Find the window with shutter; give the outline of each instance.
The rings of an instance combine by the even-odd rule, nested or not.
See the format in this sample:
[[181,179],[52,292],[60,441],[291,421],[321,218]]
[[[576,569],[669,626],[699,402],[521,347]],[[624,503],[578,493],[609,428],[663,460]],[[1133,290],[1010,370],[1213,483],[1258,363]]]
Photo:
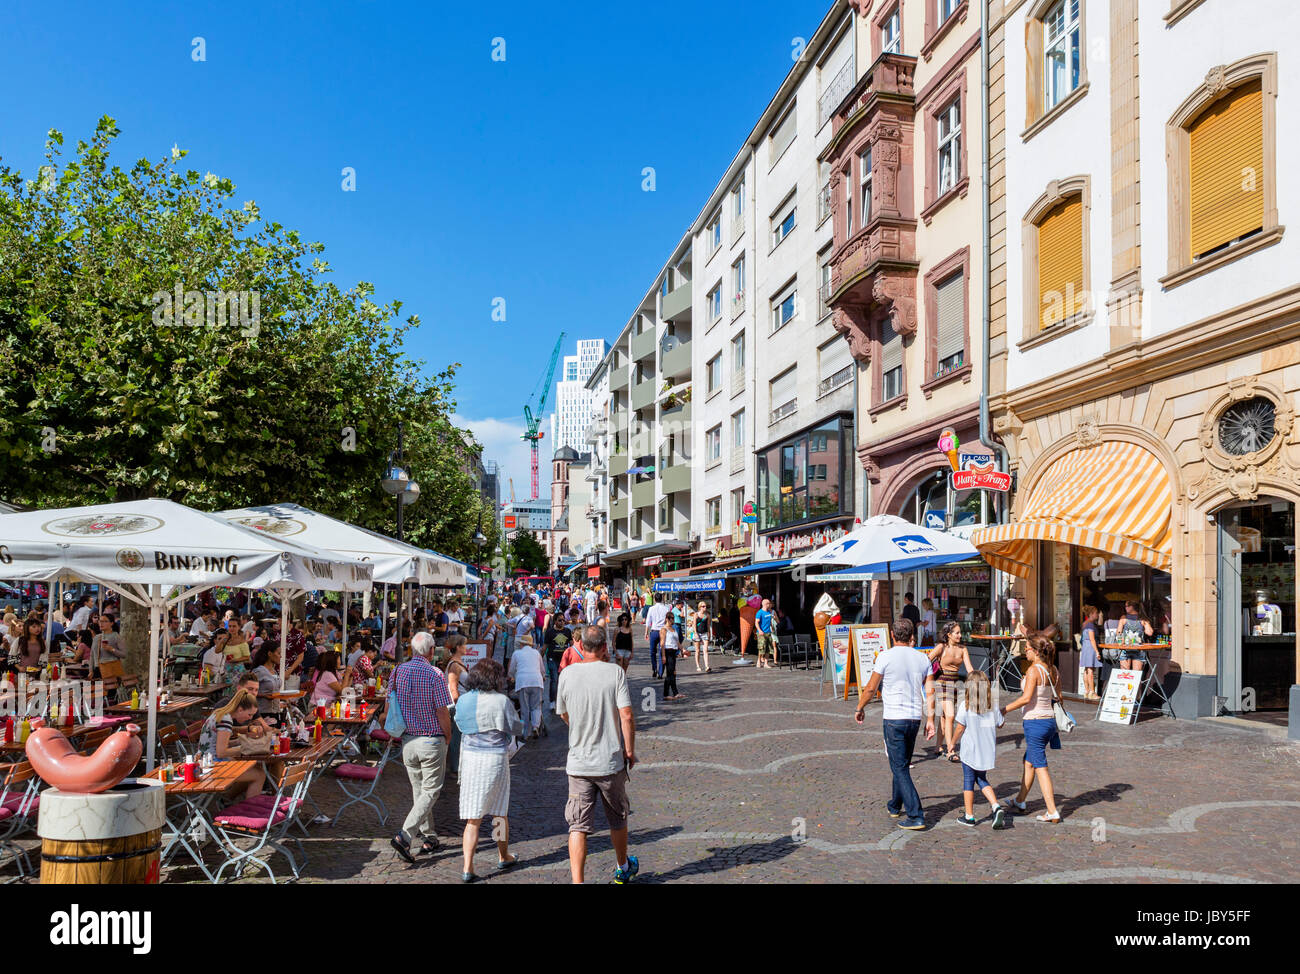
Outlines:
[[1264,224],[1263,96],[1260,83],[1256,81],[1238,88],[1207,109],[1189,129],[1190,220],[1191,258],[1198,258],[1262,229]]
[[888,317],[881,321],[881,375],[882,379],[881,402],[888,401],[902,394],[903,345],[901,336],[894,331]]
[[769,164],[774,164],[794,140],[796,136],[796,116],[793,106],[781,120],[770,136],[770,151]]
[[797,369],[792,369],[772,380],[770,384],[770,398],[771,422],[775,422],[796,410],[796,391]]
[[1043,330],[1068,319],[1084,308],[1082,198],[1076,196],[1063,201],[1047,213],[1038,224],[1038,279],[1040,324]]
[[823,395],[851,380],[853,362],[850,347],[847,341],[838,337],[819,349],[819,395]]
[[935,289],[937,312],[937,342],[936,375],[941,375],[963,366],[965,353],[965,286],[962,272],[958,271],[939,283]]

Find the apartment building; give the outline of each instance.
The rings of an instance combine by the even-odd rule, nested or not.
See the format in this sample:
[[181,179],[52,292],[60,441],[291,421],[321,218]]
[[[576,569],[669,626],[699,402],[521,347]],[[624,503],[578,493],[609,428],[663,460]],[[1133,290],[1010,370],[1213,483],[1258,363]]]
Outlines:
[[588,380],[607,354],[608,346],[604,339],[578,340],[576,354],[563,356],[560,375],[556,381],[555,398],[555,409],[551,417],[551,432],[552,448],[557,451],[567,446],[580,454],[584,450],[586,431],[590,421],[593,392],[587,388]]
[[[778,89],[693,225],[696,275],[694,352],[697,474],[692,496],[692,519],[721,563],[789,557],[851,529],[856,510],[855,474],[851,448],[854,410],[852,361],[848,347],[832,327],[826,290],[833,237],[826,189],[829,170],[819,157],[832,137],[831,110],[855,80],[859,63],[852,11],[846,3],[833,6]],[[758,519],[754,528],[740,522],[746,503],[753,503]]]
[[[1291,738],[1300,736],[1295,577],[1300,469],[1296,415],[1300,400],[1300,247],[1284,230],[1300,213],[1300,184],[1284,177],[1300,114],[1300,10],[1280,0],[1260,0],[1249,8],[1193,0],[1044,0],[1036,3],[1006,0],[991,7],[991,100],[995,147],[991,201],[993,399],[994,423],[1017,477],[1011,523],[975,533],[974,539],[1027,606],[1030,624],[1057,623],[1073,634],[1085,603],[1112,614],[1137,601],[1172,645],[1153,659],[1177,717],[1227,713],[1289,725]],[[1075,670],[1068,653],[1060,669],[1071,688]]]
[[[945,429],[956,433],[970,464],[983,463],[991,453],[980,441],[981,343],[984,222],[981,193],[983,113],[978,9],[956,0],[899,0],[857,3],[856,40],[868,66],[833,111],[833,133],[821,157],[828,167],[835,242],[829,258],[829,297],[834,329],[846,339],[857,368],[857,461],[862,465],[869,513],[897,515],[921,525],[967,531],[994,520],[996,499],[983,490],[953,491],[950,459],[936,448]],[[950,570],[910,573],[884,595],[900,610],[905,589],[934,597],[940,616],[974,624],[987,618],[992,607],[991,571],[972,566],[961,570],[960,586]]]

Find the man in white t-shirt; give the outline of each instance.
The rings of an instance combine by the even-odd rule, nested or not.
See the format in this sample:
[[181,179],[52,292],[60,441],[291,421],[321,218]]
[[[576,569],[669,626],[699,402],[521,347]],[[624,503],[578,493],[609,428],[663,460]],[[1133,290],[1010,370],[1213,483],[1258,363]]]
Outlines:
[[82,599],[80,604],[73,614],[68,628],[75,631],[79,631],[88,628],[90,616],[92,612],[92,600],[88,595]]
[[663,666],[660,647],[661,631],[664,627],[666,619],[671,616],[671,608],[665,603],[663,594],[655,595],[655,602],[649,609],[646,616],[644,625],[646,637],[649,643],[651,653],[652,673],[655,678],[662,678]]
[[864,709],[879,690],[881,696],[883,733],[892,775],[892,792],[887,807],[890,816],[899,819],[899,828],[921,831],[925,826],[920,800],[909,771],[917,735],[924,715],[927,741],[935,736],[934,711],[934,683],[929,657],[915,648],[915,628],[911,619],[901,618],[892,623],[893,647],[876,657],[873,672],[858,702],[855,718],[859,724],[864,723]]
[[203,612],[194,622],[190,630],[190,635],[194,637],[201,637],[206,638],[211,636],[213,632],[216,615],[216,611],[212,609],[208,609]]

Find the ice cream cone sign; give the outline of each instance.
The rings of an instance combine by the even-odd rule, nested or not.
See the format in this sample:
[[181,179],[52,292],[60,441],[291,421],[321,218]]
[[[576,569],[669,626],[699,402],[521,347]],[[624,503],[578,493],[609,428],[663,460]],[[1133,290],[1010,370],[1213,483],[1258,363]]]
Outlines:
[[958,454],[960,443],[956,433],[951,429],[944,429],[938,441],[938,449],[948,457],[953,471],[957,471],[959,467]]

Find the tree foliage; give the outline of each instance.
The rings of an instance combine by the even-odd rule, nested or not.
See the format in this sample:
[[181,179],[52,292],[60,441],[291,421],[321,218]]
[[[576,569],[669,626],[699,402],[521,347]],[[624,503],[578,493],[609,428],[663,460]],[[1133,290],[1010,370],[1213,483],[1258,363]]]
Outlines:
[[530,531],[520,530],[510,543],[511,563],[515,569],[524,569],[533,574],[545,574],[549,569],[549,560],[545,549]]
[[[109,160],[117,125],[106,116],[70,160],[63,157],[63,136],[52,129],[46,144],[46,164],[33,180],[0,166],[0,496],[22,504],[49,507],[163,496],[205,510],[290,500],[391,535],[396,503],[379,486],[401,420],[406,426],[406,461],[423,495],[404,515],[407,539],[465,560],[478,559],[470,539],[478,526],[496,544],[496,518],[475,489],[465,461],[477,445],[451,422],[456,363],[432,370],[407,355],[403,343],[420,318],[401,318],[402,302],[376,303],[369,282],[343,289],[331,279],[323,245],[263,217],[255,201],[238,201],[232,181],[182,166],[186,152],[176,149],[160,161],[139,160],[126,171]],[[205,313],[159,322],[158,309],[179,291],[257,294],[256,324],[238,320],[219,325]]]

